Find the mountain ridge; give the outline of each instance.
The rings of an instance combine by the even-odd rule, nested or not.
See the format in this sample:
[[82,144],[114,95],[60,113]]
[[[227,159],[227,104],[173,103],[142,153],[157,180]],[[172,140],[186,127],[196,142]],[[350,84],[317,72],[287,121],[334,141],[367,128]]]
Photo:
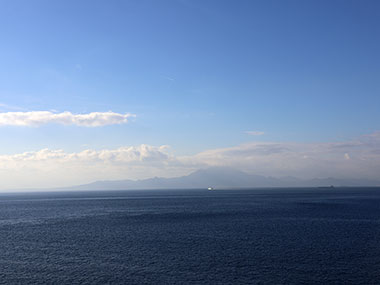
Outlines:
[[380,181],[364,179],[340,179],[331,177],[325,178],[301,179],[289,176],[277,178],[269,176],[265,176],[250,174],[232,168],[222,167],[211,167],[194,171],[188,175],[171,178],[154,177],[145,179],[135,180],[112,180],[96,181],[91,183],[61,188],[65,190],[132,190],[155,189],[185,189],[206,188],[210,187],[217,188],[249,188],[272,187],[324,187],[333,185],[337,187],[342,186],[352,187],[367,186],[369,187],[380,186]]

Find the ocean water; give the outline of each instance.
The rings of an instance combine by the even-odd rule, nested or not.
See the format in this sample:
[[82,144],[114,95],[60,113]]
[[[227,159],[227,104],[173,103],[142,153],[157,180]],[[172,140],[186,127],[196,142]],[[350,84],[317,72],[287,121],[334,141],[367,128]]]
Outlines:
[[380,189],[370,188],[336,188],[332,189],[280,189],[224,190],[111,191],[97,192],[15,194],[0,194],[0,284],[269,284],[380,284]]

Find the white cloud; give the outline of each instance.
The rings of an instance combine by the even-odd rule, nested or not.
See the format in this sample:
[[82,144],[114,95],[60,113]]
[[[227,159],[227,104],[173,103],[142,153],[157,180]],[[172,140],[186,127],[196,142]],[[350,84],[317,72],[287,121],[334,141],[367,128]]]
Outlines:
[[171,81],[175,81],[175,79],[171,77],[165,76],[162,77],[165,79]]
[[[112,150],[93,150],[89,149],[76,153],[67,153],[62,150],[56,150],[44,149],[37,151],[25,152],[20,154],[8,155],[0,155],[0,163],[12,161],[25,162],[31,161],[35,162],[48,161],[52,161],[61,163],[70,162],[90,162],[92,163],[97,161],[110,162],[139,162],[161,160],[159,161],[166,160],[168,156],[165,151],[169,147],[164,145],[165,146],[156,147],[143,144],[139,146],[123,147]],[[5,164],[0,166],[3,168],[8,166],[7,165]]]
[[265,134],[264,132],[260,131],[247,131],[244,133],[254,136],[260,136]]
[[1,188],[42,187],[67,186],[101,180],[148,178],[154,176],[174,176],[184,174],[184,168],[178,169],[175,168],[176,164],[174,157],[168,153],[168,146],[163,145],[156,147],[143,144],[138,146],[128,146],[115,149],[92,150],[88,149],[80,152],[68,153],[62,150],[43,149],[38,151],[33,151],[10,155],[0,155],[0,170]]
[[327,177],[348,178],[367,178],[377,180],[380,172],[380,132],[347,141],[331,143],[261,142],[252,142],[233,147],[212,149],[188,156],[175,156],[168,146],[152,146],[144,144],[137,146],[126,146],[115,149],[92,150],[88,149],[78,152],[69,153],[62,150],[45,149],[10,155],[0,155],[0,174],[1,188],[44,187],[66,186],[80,184],[100,180],[137,179],[143,179],[155,176],[170,177],[185,175],[197,169],[212,166],[227,166],[242,170],[249,173],[268,176],[295,176],[301,178]]
[[340,178],[367,178],[377,180],[380,172],[380,132],[370,134],[353,140],[334,143],[312,143],[278,142],[253,142],[240,145],[233,147],[207,150],[192,156],[181,157],[179,158],[182,163],[196,167],[219,166],[227,166],[236,168],[250,173],[268,176],[295,176],[301,178],[327,177],[332,176]]
[[70,112],[55,113],[48,111],[30,111],[28,112],[8,112],[0,113],[0,126],[4,126],[8,125],[13,126],[39,126],[45,124],[52,123],[66,125],[74,125],[88,127],[97,127],[116,124],[123,124],[128,122],[129,118],[136,116],[128,113],[124,114],[116,113],[111,111],[107,112],[94,112],[86,114],[73,114]]

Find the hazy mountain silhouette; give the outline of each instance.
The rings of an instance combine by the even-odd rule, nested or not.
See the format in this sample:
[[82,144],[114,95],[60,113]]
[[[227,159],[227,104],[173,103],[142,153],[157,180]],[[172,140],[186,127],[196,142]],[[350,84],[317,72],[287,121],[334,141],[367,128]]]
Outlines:
[[218,188],[237,188],[260,187],[313,187],[328,186],[332,185],[337,186],[380,186],[380,181],[361,179],[338,179],[330,177],[321,179],[319,178],[308,180],[304,180],[289,176],[280,178],[269,177],[249,174],[232,168],[222,167],[214,167],[210,168],[198,170],[186,176],[171,178],[161,178],[157,177],[140,180],[99,181],[88,184],[64,188],[70,190],[110,190],[155,189],[180,189],[203,188],[211,187]]

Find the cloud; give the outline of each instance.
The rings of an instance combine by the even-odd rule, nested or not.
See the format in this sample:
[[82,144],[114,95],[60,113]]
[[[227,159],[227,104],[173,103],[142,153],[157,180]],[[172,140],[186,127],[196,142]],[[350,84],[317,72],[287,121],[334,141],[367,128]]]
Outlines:
[[[166,160],[169,156],[164,152],[169,147],[164,145],[159,147],[150,146],[145,144],[138,146],[122,147],[112,150],[93,150],[89,149],[76,153],[67,153],[62,150],[56,150],[44,149],[37,151],[25,152],[20,154],[8,155],[0,155],[0,162],[10,162],[8,161],[26,162],[33,161],[34,163],[43,161],[50,161],[62,163],[69,162],[88,162],[92,163],[97,161],[110,162],[128,162],[159,161]],[[7,165],[2,165],[3,169]]]
[[244,133],[254,136],[260,136],[265,134],[264,132],[260,131],[247,131]]
[[97,127],[116,124],[123,124],[128,122],[130,117],[135,117],[135,115],[127,113],[128,114],[121,114],[110,111],[108,112],[94,112],[86,114],[73,114],[70,112],[55,113],[48,111],[30,111],[28,112],[8,112],[0,113],[0,126],[38,126],[50,123],[66,125],[74,125],[88,127]]
[[347,178],[365,178],[377,180],[380,172],[380,132],[341,142],[309,143],[285,142],[252,142],[225,148],[210,149],[192,155],[182,156],[175,155],[167,145],[155,146],[144,144],[136,146],[124,146],[119,148],[98,150],[88,149],[78,152],[68,152],[58,149],[45,149],[9,155],[0,155],[0,174],[1,188],[46,187],[67,186],[92,182],[99,180],[142,179],[156,176],[167,177],[174,177],[188,174],[200,168],[205,168],[213,166],[227,166],[253,174],[278,177],[285,176],[294,176],[300,178],[322,178],[326,177]]
[[45,149],[20,153],[11,155],[0,155],[0,178],[2,182],[1,188],[45,187],[66,186],[85,183],[100,180],[107,180],[148,178],[154,176],[182,175],[185,168],[176,169],[176,165],[175,158],[168,153],[169,147],[165,145],[159,146],[152,146],[144,144],[137,146],[127,146],[114,149],[110,149],[96,150],[88,149],[78,152],[74,152],[70,153],[60,149],[55,150],[49,149]]
[[196,167],[219,166],[227,166],[236,168],[250,173],[268,176],[295,176],[301,178],[307,178],[326,177],[333,176],[339,178],[361,178],[378,179],[378,173],[380,173],[380,132],[347,141],[330,143],[331,142],[321,143],[274,142],[252,142],[232,147],[207,150],[191,156],[186,156],[177,158],[183,163]]
[[171,81],[175,81],[175,79],[171,77],[165,76],[162,77],[165,79]]

